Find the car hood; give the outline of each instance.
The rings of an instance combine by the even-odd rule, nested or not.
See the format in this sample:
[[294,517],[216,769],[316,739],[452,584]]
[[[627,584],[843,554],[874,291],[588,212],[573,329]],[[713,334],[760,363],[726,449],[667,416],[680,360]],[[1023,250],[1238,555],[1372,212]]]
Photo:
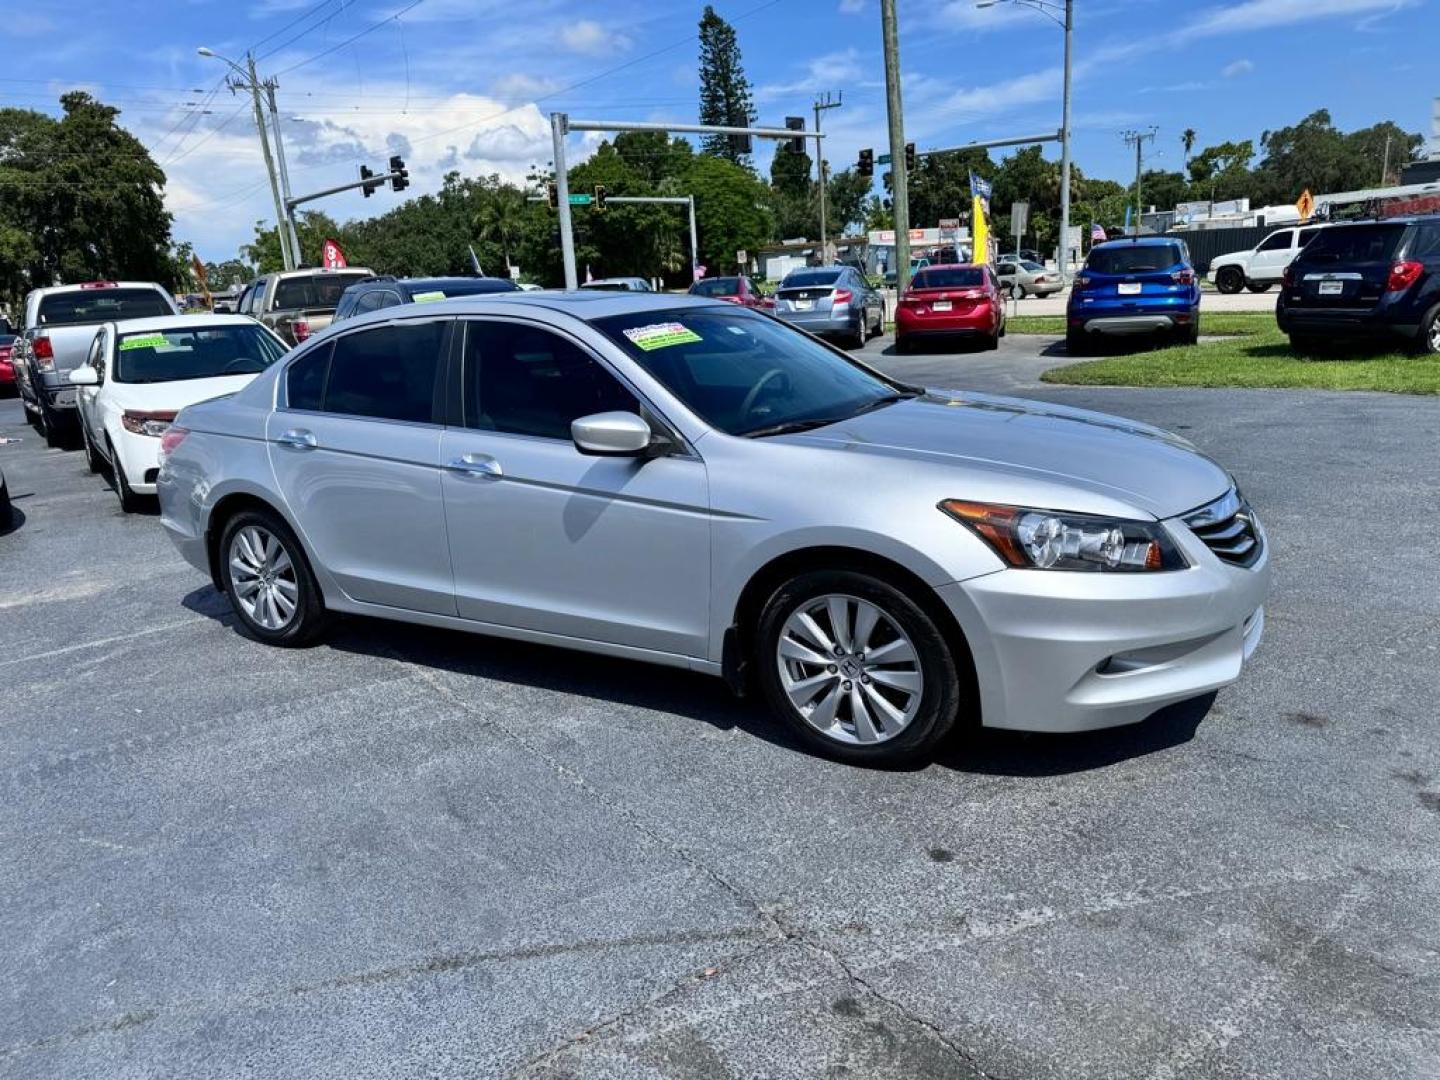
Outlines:
[[1026,480],[1052,496],[1057,486],[1078,490],[1073,505],[1042,505],[1047,509],[1081,511],[1090,506],[1112,507],[1118,503],[1163,520],[1218,498],[1233,484],[1227,472],[1184,439],[1149,425],[1099,413],[1014,398],[930,390],[924,394],[824,428],[780,438],[810,445],[826,445],[852,452],[903,458],[912,462],[963,468],[1003,481],[1015,504],[1026,505]]
[[209,378],[182,380],[154,383],[111,383],[108,395],[119,407],[138,410],[162,412],[176,412],[185,407],[207,400],[236,393],[244,388],[256,378],[256,373]]

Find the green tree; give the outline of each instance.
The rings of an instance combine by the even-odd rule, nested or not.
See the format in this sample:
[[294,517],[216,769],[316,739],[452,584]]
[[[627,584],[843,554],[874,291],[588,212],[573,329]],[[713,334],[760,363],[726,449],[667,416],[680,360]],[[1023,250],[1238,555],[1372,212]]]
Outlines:
[[755,251],[772,236],[773,218],[769,202],[770,190],[747,169],[720,158],[701,154],[696,156],[683,180],[696,199],[696,212],[701,255],[700,259],[713,274],[734,269],[736,250]]
[[482,241],[499,245],[506,268],[506,277],[511,264],[511,252],[518,241],[524,218],[525,198],[518,189],[504,185],[488,192],[474,218],[475,235]]
[[778,145],[771,164],[771,185],[777,192],[787,195],[807,198],[812,194],[813,183],[811,174],[814,170],[814,161],[807,152],[794,153],[789,150],[788,144],[782,143]]
[[[700,123],[707,125],[732,126],[748,126],[755,122],[756,116],[750,84],[745,74],[734,28],[707,3],[699,23]],[[749,156],[739,151],[728,135],[708,135],[702,138],[702,152],[741,165],[749,166]]]
[[1197,138],[1197,134],[1194,128],[1186,128],[1182,133],[1180,137],[1184,152],[1184,160],[1187,171],[1191,154]]
[[[303,266],[317,266],[321,262],[323,241],[328,238],[336,239],[346,252],[347,259],[362,266],[352,246],[347,246],[342,227],[323,211],[303,211],[298,215],[296,224],[301,246]],[[254,227],[254,240],[250,243],[241,247],[241,255],[247,263],[256,267],[257,273],[269,273],[283,270],[284,264],[277,230],[262,220],[256,220]]]
[[832,235],[840,235],[853,227],[863,224],[866,218],[866,205],[871,193],[872,178],[861,176],[855,169],[848,168],[836,173],[829,173],[827,185],[827,211]]

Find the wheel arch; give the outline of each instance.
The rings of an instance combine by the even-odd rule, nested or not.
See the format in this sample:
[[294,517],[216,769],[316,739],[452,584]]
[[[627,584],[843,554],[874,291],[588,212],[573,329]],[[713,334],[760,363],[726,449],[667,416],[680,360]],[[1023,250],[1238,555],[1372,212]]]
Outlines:
[[751,690],[753,673],[750,664],[758,624],[766,603],[783,584],[802,573],[831,570],[847,570],[871,575],[902,591],[936,623],[951,651],[967,699],[974,703],[977,724],[979,720],[979,702],[976,667],[970,645],[957,619],[930,584],[916,572],[885,555],[842,545],[800,547],[777,555],[753,573],[740,592],[725,639],[723,667],[726,680],[738,694]]

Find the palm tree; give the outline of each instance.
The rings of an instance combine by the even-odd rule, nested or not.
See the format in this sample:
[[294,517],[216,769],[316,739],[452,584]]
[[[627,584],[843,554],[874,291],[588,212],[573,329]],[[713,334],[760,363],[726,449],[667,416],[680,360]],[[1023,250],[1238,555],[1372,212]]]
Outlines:
[[525,207],[524,198],[519,190],[507,184],[488,193],[476,215],[474,225],[480,240],[498,244],[502,249],[508,275],[511,262],[509,251],[521,229]]
[[1192,128],[1187,128],[1180,136],[1184,150],[1185,167],[1188,168],[1191,153],[1197,139],[1197,132]]

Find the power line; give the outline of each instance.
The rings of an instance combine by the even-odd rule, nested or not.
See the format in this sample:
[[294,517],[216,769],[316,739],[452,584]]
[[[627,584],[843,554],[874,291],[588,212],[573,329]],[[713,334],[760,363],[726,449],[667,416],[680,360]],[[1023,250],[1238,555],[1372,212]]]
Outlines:
[[[425,0],[412,0],[404,8],[362,30],[351,37],[308,58],[274,73],[273,77],[284,75],[310,64],[357,41],[383,26],[398,19],[403,15],[419,5]],[[273,55],[273,51],[265,55]]]

